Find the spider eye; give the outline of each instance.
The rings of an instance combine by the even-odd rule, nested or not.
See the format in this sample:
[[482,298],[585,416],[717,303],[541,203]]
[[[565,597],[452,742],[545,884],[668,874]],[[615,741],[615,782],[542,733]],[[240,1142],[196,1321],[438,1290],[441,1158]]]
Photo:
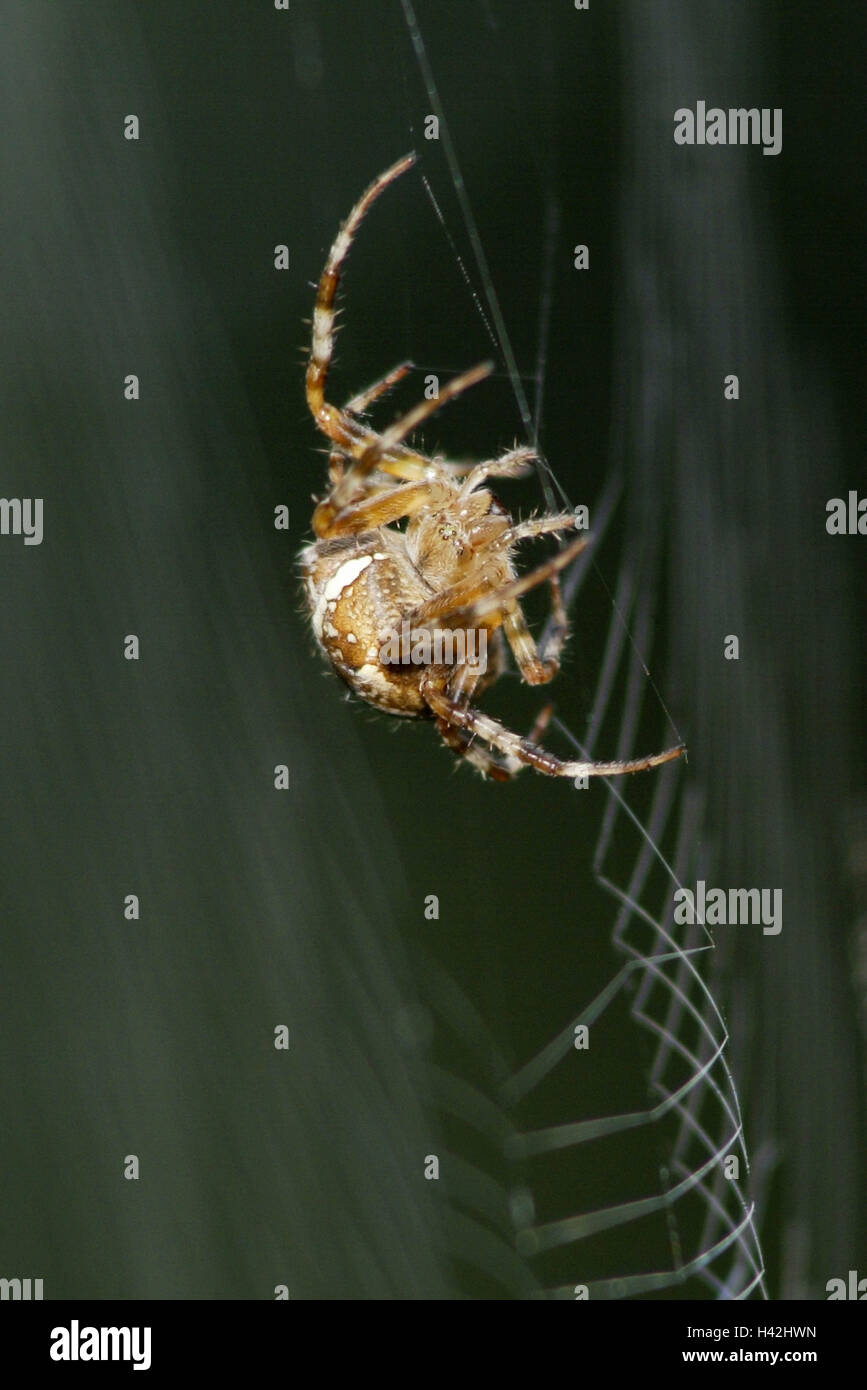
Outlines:
[[462,538],[462,532],[460,527],[456,524],[452,522],[443,522],[438,527],[438,533],[441,540],[452,545],[458,557],[464,554],[465,547]]

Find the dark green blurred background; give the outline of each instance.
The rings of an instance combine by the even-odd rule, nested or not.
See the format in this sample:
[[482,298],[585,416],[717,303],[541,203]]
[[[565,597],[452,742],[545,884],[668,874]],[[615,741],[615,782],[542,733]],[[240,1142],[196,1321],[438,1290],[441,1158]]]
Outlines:
[[[45,498],[43,545],[0,536],[3,884],[0,1276],[44,1278],[46,1297],[269,1298],[281,1283],[297,1298],[516,1297],[545,1286],[671,1264],[665,1232],[637,1228],[539,1265],[514,1255],[510,1224],[530,1189],[540,1222],[653,1191],[666,1145],[621,1139],[598,1157],[513,1169],[503,1158],[496,1084],[564,1027],[618,968],[609,940],[616,905],[593,881],[592,856],[607,795],[529,775],[502,789],[454,768],[433,734],[346,703],[311,648],[294,568],[325,466],[303,399],[303,358],[315,279],[340,220],[375,173],[413,146],[475,284],[478,280],[442,148],[422,139],[428,102],[399,3],[250,3],[4,0],[0,87],[3,324],[0,377],[2,495]],[[685,782],[704,802],[701,838],[723,883],[783,886],[787,917],[781,939],[737,940],[719,975],[751,1152],[765,1154],[761,1220],[772,1297],[823,1297],[825,1281],[863,1263],[863,990],[855,966],[865,910],[864,541],[825,535],[825,501],[863,483],[862,9],[855,4],[624,2],[578,14],[568,2],[420,0],[416,9],[521,372],[533,375],[551,208],[558,212],[541,442],[572,501],[594,503],[617,468],[625,499],[581,596],[571,650],[555,692],[559,717],[583,739],[613,612],[608,592],[627,571],[658,594],[657,618],[641,649],[691,751]],[[333,391],[344,400],[404,357],[445,376],[491,353],[489,340],[416,172],[377,204],[351,252]],[[616,1006],[588,1071],[561,1077],[514,1119],[523,1128],[632,1109],[647,1102],[642,1034]],[[783,151],[674,149],[671,112],[696,101],[783,107]],[[426,447],[490,457],[521,435],[514,397],[502,372],[428,426]],[[538,701],[512,681],[490,704],[514,726],[527,726]],[[671,729],[651,692],[634,744],[644,752],[670,741]],[[542,501],[532,481],[508,496],[524,512]],[[384,420],[419,394],[418,378],[381,409]],[[595,752],[615,753],[617,699]],[[742,401],[723,406],[721,380],[739,371]],[[741,662],[720,659],[727,632],[741,633]],[[575,243],[591,246],[590,274],[571,270]],[[441,1181],[423,1181],[428,1153],[441,1155]],[[125,634],[139,634],[141,660],[123,660]],[[141,377],[141,400],[123,400],[126,374]],[[272,788],[277,763],[289,764],[291,791]],[[128,893],[141,896],[141,921],[123,919]],[[139,1155],[141,1180],[123,1180],[125,1155]],[[273,1049],[276,1025],[289,1025],[289,1053]],[[290,506],[290,532],[273,529],[278,504]],[[425,894],[439,895],[439,921],[424,919]],[[139,142],[122,138],[128,113],[141,121]],[[290,270],[274,270],[275,245],[289,246]],[[617,871],[627,877],[636,847],[624,845]],[[629,786],[640,810],[654,787]]]

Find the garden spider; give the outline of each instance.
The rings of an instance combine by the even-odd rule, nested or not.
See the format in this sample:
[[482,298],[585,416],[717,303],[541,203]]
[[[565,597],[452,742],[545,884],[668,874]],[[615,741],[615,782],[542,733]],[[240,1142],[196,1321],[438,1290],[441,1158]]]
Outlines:
[[[416,161],[412,153],[385,170],[363,193],[335,238],[319,282],[313,318],[312,349],[306,374],[306,397],[318,428],[330,439],[329,492],[315,507],[312,524],[316,540],[302,551],[300,560],[315,637],[337,673],[353,691],[381,711],[412,718],[433,718],[445,745],[488,777],[505,782],[527,765],[547,775],[575,778],[615,775],[647,769],[681,756],[682,746],[628,762],[563,761],[538,744],[551,710],[545,709],[526,739],[508,729],[473,703],[503,670],[506,639],[526,684],[546,684],[556,675],[569,624],[560,593],[559,574],[589,542],[582,535],[522,578],[517,576],[512,557],[519,542],[576,526],[570,513],[514,521],[484,486],[489,478],[512,478],[528,473],[535,451],[516,447],[495,460],[465,465],[426,456],[403,441],[441,406],[491,373],[488,363],[461,374],[379,434],[362,421],[368,408],[411,369],[405,362],[340,409],[324,399],[335,334],[335,296],[341,269],[356,231],[376,198]],[[521,610],[520,597],[543,582],[549,584],[554,618],[552,636],[544,652],[538,651]],[[438,624],[448,621],[451,644],[437,648]],[[492,661],[479,660],[491,636]],[[399,633],[412,642],[394,645]]]

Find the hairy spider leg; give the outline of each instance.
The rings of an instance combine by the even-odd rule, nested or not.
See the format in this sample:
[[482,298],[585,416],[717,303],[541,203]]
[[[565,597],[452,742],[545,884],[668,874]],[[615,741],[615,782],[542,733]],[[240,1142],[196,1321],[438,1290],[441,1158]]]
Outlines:
[[[559,656],[562,640],[553,652],[541,658],[516,597],[542,583],[551,583],[557,575],[588,543],[588,537],[582,537],[519,580],[496,589],[485,589],[484,575],[468,576],[418,606],[408,617],[412,627],[428,626],[445,619],[462,619],[465,627],[482,626],[493,629],[501,625],[525,682],[531,685],[545,684],[552,680],[559,669]],[[529,534],[539,534],[544,530],[566,529],[576,524],[573,514],[564,514],[558,518],[544,518],[544,527],[530,521],[510,529],[523,535],[523,527],[537,525],[537,530]],[[564,615],[561,601],[559,615],[555,607],[555,620]]]
[[[684,751],[683,745],[641,759],[613,762],[582,762],[564,761],[536,745],[535,740],[522,738],[486,714],[455,699],[430,674],[422,681],[422,693],[433,713],[447,725],[455,725],[479,737],[507,757],[500,771],[511,777],[518,768],[514,764],[534,766],[538,771],[554,776],[611,776],[645,770],[681,756]],[[446,594],[431,600],[412,615],[412,623],[446,618],[463,619],[466,626],[473,626],[484,619],[505,612],[503,627],[525,680],[530,684],[545,683],[537,678],[540,672],[527,673],[527,663],[534,661],[543,671],[547,663],[540,662],[530,633],[526,633],[527,648],[524,644],[526,628],[521,614],[519,625],[513,616],[512,603],[520,615],[516,599],[540,583],[549,582],[585,548],[591,538],[582,536],[525,576],[472,602],[462,602],[459,607],[448,607]],[[533,523],[521,523],[517,530]],[[517,650],[513,639],[518,634]]]
[[[416,514],[427,506],[442,505],[453,496],[447,487],[432,478],[382,489],[355,502],[339,505],[341,490],[356,491],[351,485],[352,476],[359,470],[373,471],[379,467],[378,448],[389,448],[394,441],[417,427],[421,421],[445,403],[488,374],[488,364],[482,364],[450,382],[435,401],[425,401],[399,420],[373,444],[367,454],[341,479],[330,496],[318,505],[314,513],[313,530],[322,538],[331,538],[370,530]],[[475,471],[484,469],[484,476],[514,476],[525,467],[525,456],[533,452],[528,450],[511,450],[500,459],[473,466]],[[464,593],[464,601],[474,595],[479,588],[476,578]],[[500,518],[493,518],[498,533],[503,528]],[[569,516],[564,524],[573,524]]]
[[[409,153],[373,181],[355,205],[334,240],[319,281],[314,309],[311,353],[306,374],[306,394],[308,405],[320,430],[348,456],[358,459],[377,438],[374,431],[358,421],[350,408],[341,409],[325,401],[325,390],[333,352],[336,324],[335,298],[342,267],[359,226],[375,199],[397,178],[415,163],[416,156]],[[414,450],[396,446],[394,454],[381,460],[378,467],[397,476],[411,480],[420,478],[431,461]]]
[[[501,771],[499,761],[489,749],[475,741],[475,735],[440,717],[435,717],[437,732],[444,743],[459,759],[464,759],[477,769],[482,775],[498,781],[509,780]],[[480,682],[479,670],[465,662],[454,665],[450,671],[446,668],[438,668],[437,675],[440,683],[451,699],[464,706],[469,704]],[[501,657],[496,657],[497,666],[501,665]]]
[[347,255],[358,227],[375,199],[398,177],[415,163],[415,154],[410,154],[399,160],[372,182],[356,203],[334,240],[320,278],[314,309],[312,349],[306,375],[306,389],[308,404],[321,429],[344,448],[357,443],[356,431],[347,431],[345,413],[325,402],[325,388],[332,356],[335,331],[335,314],[334,303],[342,265]]
[[379,491],[343,508],[336,515],[330,516],[328,502],[320,503],[314,514],[313,530],[320,539],[329,539],[371,531],[415,514],[437,503],[439,492],[445,498],[449,491],[444,484],[424,481],[402,484]]
[[[421,424],[444,405],[489,375],[494,366],[486,361],[454,378],[443,387],[436,398],[422,401],[400,418],[380,435],[375,436],[350,467],[330,498],[322,504],[322,515],[335,515],[345,506],[352,501],[370,473],[381,467],[392,449]],[[316,524],[314,513],[314,529]]]
[[[390,390],[412,370],[413,362],[405,361],[376,381],[345,404],[343,410],[346,415],[358,416],[365,412],[375,401]],[[329,479],[333,486],[339,482],[343,475],[346,455],[342,450],[334,448],[329,455]]]
[[[588,542],[588,538],[582,537],[528,574],[498,589],[487,587],[483,575],[469,575],[417,606],[407,617],[413,627],[431,626],[444,618],[456,618],[464,620],[464,626],[484,625],[497,628],[502,620],[498,612],[504,605],[519,595],[548,580],[552,574],[565,567]],[[575,520],[570,516],[563,524],[573,525]],[[492,619],[486,624],[481,623],[484,618]]]
[[535,743],[513,732],[478,708],[452,699],[429,672],[422,680],[421,689],[426,702],[435,716],[446,723],[476,735],[492,748],[506,755],[507,763],[501,770],[508,772],[508,763],[512,760],[550,776],[577,778],[617,776],[647,770],[681,757],[685,750],[682,745],[639,759],[607,762],[562,760]]
[[473,466],[467,475],[459,494],[459,500],[464,501],[490,477],[507,478],[515,478],[525,476],[532,471],[531,464],[537,457],[534,449],[529,447],[516,447],[503,455],[498,459],[483,461]]
[[563,599],[559,575],[552,575],[549,580],[552,622],[548,639],[538,651],[541,661],[555,661],[559,667],[560,659],[570,628],[568,616]]
[[[538,585],[546,582],[569,565],[590,543],[591,537],[587,535],[578,538],[528,573],[497,589],[491,590],[471,601],[457,599],[453,606],[441,606],[452,590],[431,600],[412,615],[413,619],[418,625],[431,622],[433,618],[451,617],[460,620],[464,626],[475,626]],[[567,525],[574,525],[575,518],[564,513],[562,530]],[[430,606],[436,611],[430,616],[424,611]]]
[[366,411],[374,401],[390,390],[412,370],[414,364],[410,361],[405,361],[351,399],[343,408],[345,413],[357,416]]
[[[371,442],[339,480],[328,497],[317,505],[313,518],[313,530],[321,537],[345,534],[344,516],[369,475],[384,466],[383,460],[390,456],[391,450],[404,438],[443,406],[489,375],[492,369],[492,363],[482,363],[454,378],[443,387],[437,398],[420,402],[379,436],[373,436]],[[500,461],[491,461],[488,467],[494,472],[502,465],[504,476],[510,476],[516,466],[515,455],[521,451],[510,450]],[[353,523],[347,528],[351,531],[363,529]],[[425,467],[425,473],[437,466],[430,462]],[[424,483],[406,485],[422,487]],[[371,524],[386,524],[380,520]],[[523,466],[523,456],[519,462]]]
[[[494,781],[505,782],[512,780],[526,765],[515,758],[500,757],[491,749],[473,740],[476,736],[448,725],[443,719],[437,719],[437,728],[443,741],[460,757],[464,758],[485,776]],[[553,705],[549,704],[542,709],[527,737],[528,742],[535,743],[541,738],[553,712]],[[444,730],[449,730],[448,736]]]
[[[548,639],[543,648],[537,648],[538,659],[546,666],[553,662],[555,674],[559,669],[561,655],[570,630],[568,615],[563,600],[559,574],[555,572],[548,580],[550,594],[552,623]],[[509,545],[519,541],[566,528],[567,514],[557,517],[531,518],[509,529],[503,536],[500,543]]]
[[[509,781],[524,766],[515,759],[501,760],[491,749],[477,742],[475,733],[437,717],[436,726],[441,738],[458,757],[465,759],[485,776],[496,781]],[[467,705],[475,693],[480,680],[478,668],[462,663],[453,668],[444,685],[445,692],[450,698],[463,705]],[[554,704],[549,702],[539,712],[527,736],[528,742],[536,744],[545,732],[553,712]],[[503,662],[498,655],[495,660],[498,667]]]

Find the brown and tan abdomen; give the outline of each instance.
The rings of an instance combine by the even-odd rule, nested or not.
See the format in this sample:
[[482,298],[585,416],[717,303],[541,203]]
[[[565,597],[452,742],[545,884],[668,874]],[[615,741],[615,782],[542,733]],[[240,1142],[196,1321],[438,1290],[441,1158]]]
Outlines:
[[399,632],[402,618],[429,595],[416,573],[404,574],[407,563],[380,534],[365,544],[356,540],[314,544],[301,553],[301,565],[314,636],[337,673],[360,697],[381,710],[411,718],[428,717],[430,712],[419,688],[423,666],[383,664],[379,653],[394,631]]

